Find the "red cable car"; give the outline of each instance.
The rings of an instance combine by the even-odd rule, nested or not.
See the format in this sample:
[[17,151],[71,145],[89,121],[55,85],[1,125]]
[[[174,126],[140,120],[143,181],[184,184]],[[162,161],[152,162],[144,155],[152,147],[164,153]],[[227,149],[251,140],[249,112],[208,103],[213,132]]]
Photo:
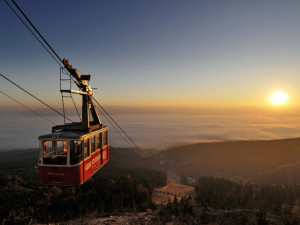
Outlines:
[[[39,169],[40,183],[46,185],[69,186],[73,186],[82,184],[93,175],[109,161],[108,127],[103,125],[100,120],[92,100],[93,92],[88,83],[90,79],[91,75],[81,75],[77,69],[73,69],[67,59],[63,59],[65,67],[61,69],[61,80],[70,80],[70,89],[63,89],[61,84],[61,91],[63,97],[63,93],[74,93],[82,95],[82,121],[69,123],[52,127],[52,133],[40,136],[39,137],[41,151],[38,165]],[[79,89],[79,91],[72,90],[71,83],[75,83]],[[62,73],[67,74],[70,79],[62,79]],[[93,116],[93,121],[90,121],[89,114]]]

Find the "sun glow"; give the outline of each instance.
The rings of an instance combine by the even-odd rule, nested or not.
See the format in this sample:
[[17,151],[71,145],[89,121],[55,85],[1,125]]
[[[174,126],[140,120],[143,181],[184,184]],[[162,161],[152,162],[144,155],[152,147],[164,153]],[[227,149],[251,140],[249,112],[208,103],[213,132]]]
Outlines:
[[274,92],[270,95],[270,103],[274,105],[279,106],[283,105],[287,103],[289,99],[289,94],[283,91],[279,90],[278,90]]

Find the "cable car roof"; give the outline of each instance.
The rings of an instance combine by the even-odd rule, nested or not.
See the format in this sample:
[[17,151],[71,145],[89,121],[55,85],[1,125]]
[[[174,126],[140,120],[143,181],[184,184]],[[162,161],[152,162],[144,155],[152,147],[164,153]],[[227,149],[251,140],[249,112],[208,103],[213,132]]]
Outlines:
[[39,140],[44,139],[74,139],[79,140],[85,137],[91,136],[91,135],[95,134],[100,133],[103,131],[108,130],[108,128],[107,126],[103,126],[103,128],[92,132],[82,131],[63,131],[53,132],[48,134],[42,135],[38,137]]

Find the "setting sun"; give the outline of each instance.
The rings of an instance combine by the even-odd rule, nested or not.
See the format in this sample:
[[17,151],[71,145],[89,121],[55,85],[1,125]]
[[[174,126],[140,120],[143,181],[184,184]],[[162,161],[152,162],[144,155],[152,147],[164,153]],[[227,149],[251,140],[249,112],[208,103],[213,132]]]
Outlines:
[[289,94],[283,91],[279,90],[278,90],[274,92],[270,95],[270,103],[277,106],[283,105],[287,103],[289,99]]

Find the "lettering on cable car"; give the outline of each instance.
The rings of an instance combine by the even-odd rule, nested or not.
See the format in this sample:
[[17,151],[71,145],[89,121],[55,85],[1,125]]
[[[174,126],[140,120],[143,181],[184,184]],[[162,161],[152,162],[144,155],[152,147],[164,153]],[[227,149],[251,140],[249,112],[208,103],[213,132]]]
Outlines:
[[99,161],[101,157],[99,156],[101,155],[97,155],[96,157],[92,159],[92,165],[93,165]]
[[86,164],[85,169],[86,171],[90,169],[92,165],[92,163],[90,162]]
[[97,156],[93,159],[92,160],[92,161],[86,164],[85,169],[86,171],[90,169],[92,165],[96,164],[99,160],[100,162],[100,158],[101,158],[99,154],[98,156]]

